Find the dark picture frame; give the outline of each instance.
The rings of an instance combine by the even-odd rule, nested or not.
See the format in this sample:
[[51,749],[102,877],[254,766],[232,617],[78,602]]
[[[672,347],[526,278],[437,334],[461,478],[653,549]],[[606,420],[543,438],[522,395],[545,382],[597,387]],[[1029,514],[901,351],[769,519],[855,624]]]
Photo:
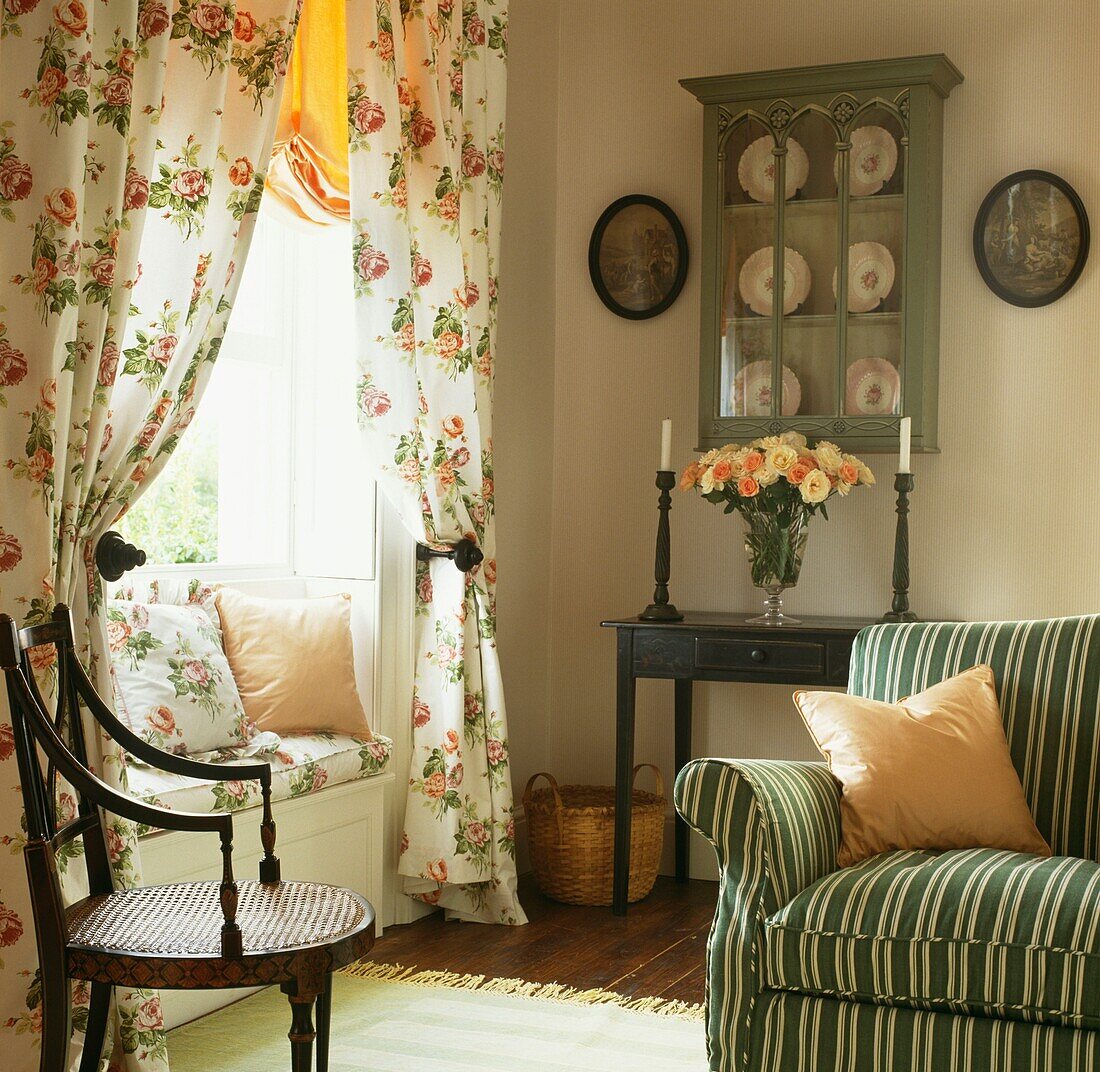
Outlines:
[[1078,194],[1062,177],[1043,170],[1027,169],[1008,175],[994,186],[985,197],[974,221],[973,244],[975,259],[981,275],[993,293],[1006,302],[1019,307],[1034,308],[1053,303],[1069,291],[1080,277],[1089,254],[1090,234],[1088,215]]
[[688,270],[688,250],[685,232],[677,216],[666,203],[650,195],[632,194],[618,199],[607,207],[596,222],[589,244],[588,261],[593,287],[605,306],[618,316],[632,320],[646,319],[659,315],[671,306],[682,290]]

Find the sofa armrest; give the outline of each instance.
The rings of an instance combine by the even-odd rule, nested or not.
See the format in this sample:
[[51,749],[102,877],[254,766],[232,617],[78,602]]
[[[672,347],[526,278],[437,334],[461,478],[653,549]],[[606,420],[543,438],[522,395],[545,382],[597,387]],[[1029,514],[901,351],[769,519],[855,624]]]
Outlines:
[[734,1071],[747,1068],[753,1006],[762,986],[764,957],[764,921],[810,884],[835,870],[840,836],[839,789],[829,770],[820,763],[702,759],[686,764],[676,781],[675,802],[678,813],[716,848],[721,881],[719,901],[708,944],[707,1031],[710,1068]]

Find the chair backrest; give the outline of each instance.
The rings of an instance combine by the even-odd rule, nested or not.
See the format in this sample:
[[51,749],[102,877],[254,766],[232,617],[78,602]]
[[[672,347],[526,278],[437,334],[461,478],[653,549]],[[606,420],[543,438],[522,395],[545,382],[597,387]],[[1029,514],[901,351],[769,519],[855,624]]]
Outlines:
[[979,663],[993,667],[1010,750],[1035,821],[1056,854],[1100,861],[1100,615],[1023,622],[890,624],[874,626],[860,633],[853,648],[849,689],[854,694],[891,703]]
[[[27,841],[24,851],[39,946],[41,964],[64,963],[64,906],[56,862],[58,853],[82,835],[90,894],[109,893],[112,887],[108,848],[99,810],[83,791],[84,777],[91,778],[74,668],[78,664],[69,609],[59,604],[49,622],[19,630],[9,616],[0,614],[0,664],[5,676],[27,828]],[[40,688],[34,672],[35,663],[56,676],[56,702],[51,707]],[[60,950],[61,962],[52,961],[44,954]]]

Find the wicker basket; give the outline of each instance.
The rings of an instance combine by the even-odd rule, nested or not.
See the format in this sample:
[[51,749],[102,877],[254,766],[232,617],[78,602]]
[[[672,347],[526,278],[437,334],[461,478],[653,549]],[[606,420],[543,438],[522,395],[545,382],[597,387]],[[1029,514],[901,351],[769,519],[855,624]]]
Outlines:
[[[523,796],[533,869],[540,891],[555,900],[578,905],[608,905],[612,904],[614,831],[614,787],[606,786],[559,785],[549,773],[537,773],[529,779]],[[627,900],[634,902],[646,897],[653,887],[660,862],[667,805],[661,771],[651,764],[640,764],[633,769],[634,780],[642,767],[649,767],[655,774],[657,794],[632,788],[631,851]],[[550,786],[533,792],[533,785],[539,777],[548,780]]]

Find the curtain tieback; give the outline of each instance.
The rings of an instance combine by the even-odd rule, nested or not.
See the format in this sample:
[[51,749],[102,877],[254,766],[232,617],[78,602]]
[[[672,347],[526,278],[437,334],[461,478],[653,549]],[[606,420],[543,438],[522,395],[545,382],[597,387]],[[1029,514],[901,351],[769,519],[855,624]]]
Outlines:
[[96,567],[103,578],[110,582],[118,581],[126,571],[145,565],[147,556],[144,551],[127,542],[119,532],[112,530],[104,534],[97,543],[95,554]]
[[471,539],[463,538],[444,551],[418,542],[416,549],[416,560],[426,562],[433,558],[449,558],[461,572],[466,573],[476,568],[484,560],[484,553]]

